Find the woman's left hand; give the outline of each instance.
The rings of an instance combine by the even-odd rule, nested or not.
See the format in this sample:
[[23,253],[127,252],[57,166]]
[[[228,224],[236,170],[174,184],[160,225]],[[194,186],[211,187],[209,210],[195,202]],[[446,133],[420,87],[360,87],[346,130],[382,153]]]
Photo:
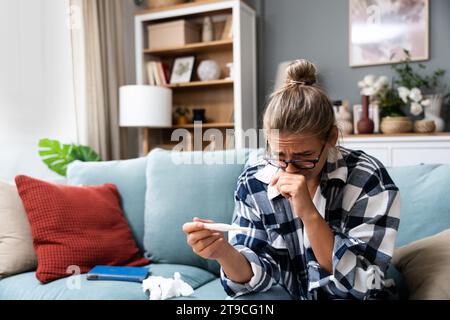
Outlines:
[[281,172],[281,173],[272,178],[270,185],[275,186],[282,196],[283,196],[289,200],[293,209],[295,214],[302,220],[315,211],[316,209],[309,192],[305,176],[298,174],[294,174],[285,172]]

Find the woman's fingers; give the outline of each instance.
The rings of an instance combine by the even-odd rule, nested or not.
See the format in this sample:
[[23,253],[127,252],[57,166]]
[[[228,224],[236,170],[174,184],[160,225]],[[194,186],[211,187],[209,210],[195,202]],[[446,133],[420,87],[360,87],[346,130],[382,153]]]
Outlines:
[[193,244],[194,246],[197,242],[209,237],[216,233],[212,231],[208,230],[201,230],[203,231],[199,231],[188,234],[187,239],[187,243],[192,246]]
[[194,247],[197,252],[201,252],[212,244],[222,236],[220,234],[216,234],[198,241],[194,246]]
[[199,231],[204,230],[204,226],[202,222],[189,222],[184,224],[182,229],[186,234],[190,234],[190,233]]
[[217,253],[216,251],[218,251],[221,245],[222,246],[224,242],[225,241],[223,237],[218,237],[220,238],[217,238],[210,244],[202,250],[198,252],[204,256],[213,257],[218,254]]
[[214,221],[213,220],[209,220],[203,219],[196,217],[194,217],[193,221],[196,222],[210,223],[214,223]]

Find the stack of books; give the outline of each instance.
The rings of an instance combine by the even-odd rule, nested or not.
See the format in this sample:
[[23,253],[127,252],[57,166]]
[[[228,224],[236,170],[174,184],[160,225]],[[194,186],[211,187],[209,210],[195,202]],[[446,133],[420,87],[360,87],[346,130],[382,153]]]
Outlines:
[[168,65],[159,61],[150,61],[146,63],[146,64],[148,79],[148,83],[149,85],[158,86],[162,86],[166,85],[170,83],[170,73]]

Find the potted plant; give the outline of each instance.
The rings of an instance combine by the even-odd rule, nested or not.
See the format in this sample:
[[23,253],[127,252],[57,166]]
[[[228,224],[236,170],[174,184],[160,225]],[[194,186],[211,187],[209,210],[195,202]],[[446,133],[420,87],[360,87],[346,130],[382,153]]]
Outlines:
[[[361,90],[361,94],[363,97],[363,102],[368,98],[371,104],[375,104],[379,105],[381,121],[380,128],[383,133],[403,133],[412,131],[413,124],[401,109],[403,103],[395,89],[391,87],[388,78],[384,76],[377,77],[373,75],[367,75],[358,84]],[[363,110],[363,119],[365,114],[367,114],[367,110]],[[364,103],[363,104],[363,109],[367,108]],[[358,126],[358,132],[359,130],[359,124]]]
[[178,125],[185,125],[189,123],[188,115],[190,114],[190,109],[185,107],[177,107],[174,114],[177,126]]
[[94,150],[87,146],[72,144],[61,144],[58,140],[42,139],[39,142],[39,155],[41,156],[42,160],[49,169],[62,176],[66,177],[68,164],[76,160],[87,162],[94,162],[101,161],[100,157]]
[[392,69],[397,73],[397,77],[393,83],[398,86],[399,95],[405,105],[410,105],[412,115],[418,115],[424,112],[426,120],[434,120],[436,127],[436,131],[443,131],[445,127],[445,122],[441,117],[441,110],[444,101],[450,97],[450,93],[446,94],[447,85],[442,81],[446,71],[442,69],[437,69],[430,75],[423,75],[426,69],[426,65],[420,64],[415,69],[411,64],[410,52],[404,49],[406,56],[405,60],[392,65]]

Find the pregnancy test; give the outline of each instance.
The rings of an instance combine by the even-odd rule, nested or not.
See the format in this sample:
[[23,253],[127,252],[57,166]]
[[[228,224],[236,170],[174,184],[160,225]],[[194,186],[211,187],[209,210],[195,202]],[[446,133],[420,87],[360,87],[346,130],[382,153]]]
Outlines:
[[222,232],[237,231],[250,232],[251,230],[251,228],[241,227],[227,224],[219,223],[203,223],[205,229]]

